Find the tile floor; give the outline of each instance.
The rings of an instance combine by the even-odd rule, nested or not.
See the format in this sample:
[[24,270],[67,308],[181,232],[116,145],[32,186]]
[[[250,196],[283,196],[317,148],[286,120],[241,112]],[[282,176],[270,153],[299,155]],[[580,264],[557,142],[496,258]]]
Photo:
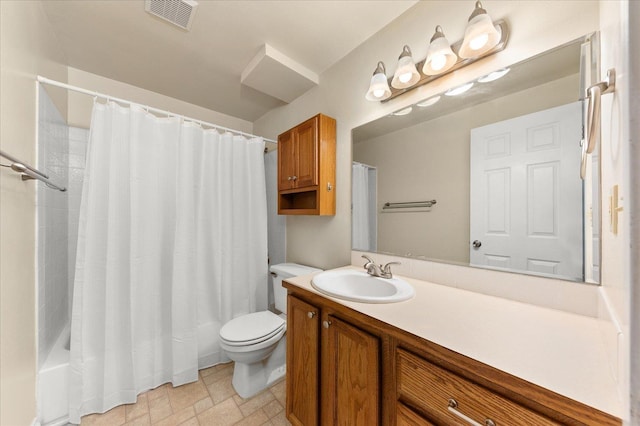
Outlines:
[[268,389],[249,399],[244,399],[237,395],[231,384],[233,363],[228,363],[201,370],[198,381],[174,388],[169,383],[139,395],[136,403],[116,407],[106,413],[89,415],[82,418],[81,425],[86,426],[98,425],[103,426],[178,426],[216,426],[239,425],[245,426],[260,425],[290,425],[285,416],[285,381],[280,381]]

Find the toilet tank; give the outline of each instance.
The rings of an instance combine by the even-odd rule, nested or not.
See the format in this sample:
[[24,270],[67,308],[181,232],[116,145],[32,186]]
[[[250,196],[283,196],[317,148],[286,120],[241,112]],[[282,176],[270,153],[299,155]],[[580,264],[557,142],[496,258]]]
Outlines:
[[310,274],[323,271],[320,269],[294,263],[273,264],[270,268],[272,275],[273,290],[275,305],[276,309],[286,314],[286,305],[287,291],[282,285],[283,278],[284,279]]

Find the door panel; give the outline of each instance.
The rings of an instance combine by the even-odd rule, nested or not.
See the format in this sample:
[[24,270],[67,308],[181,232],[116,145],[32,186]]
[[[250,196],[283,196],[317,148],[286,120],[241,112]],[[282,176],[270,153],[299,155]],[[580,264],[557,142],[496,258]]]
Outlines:
[[582,182],[579,177],[580,153],[581,104],[577,102],[477,128],[471,131],[471,159],[470,242],[481,241],[481,247],[470,246],[470,264],[552,274],[571,279],[583,279]]
[[286,413],[290,422],[295,425],[313,426],[318,424],[319,412],[318,396],[319,390],[319,310],[315,307],[289,295],[288,299],[287,328],[287,361],[286,384],[287,388]]
[[278,138],[278,189],[279,191],[293,188],[294,182],[291,177],[295,175],[295,155],[293,133],[295,132],[292,130],[282,134]]
[[374,426],[379,424],[380,393],[379,388],[379,350],[380,344],[378,338],[332,316],[327,316],[330,326],[325,330],[328,344],[327,351],[323,356],[323,381],[323,396],[326,396],[322,421],[323,425]]
[[318,184],[318,145],[318,137],[317,133],[318,129],[318,118],[314,117],[297,127],[297,150],[298,164],[296,186],[299,188],[316,185]]

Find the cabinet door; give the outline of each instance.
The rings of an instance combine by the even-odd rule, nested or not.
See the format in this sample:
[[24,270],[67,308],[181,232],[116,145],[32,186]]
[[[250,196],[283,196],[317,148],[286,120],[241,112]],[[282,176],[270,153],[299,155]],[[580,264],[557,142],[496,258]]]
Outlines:
[[286,190],[294,187],[295,181],[292,177],[296,175],[295,165],[296,167],[294,132],[295,134],[295,128],[278,136],[278,190]]
[[379,363],[380,343],[378,338],[332,316],[327,316],[323,331],[322,375],[322,412],[321,417],[323,425],[373,426],[379,424],[380,393],[379,388]]
[[287,365],[286,378],[287,382],[286,415],[290,422],[294,425],[314,426],[318,424],[319,411],[318,407],[319,389],[319,309],[290,295],[288,299],[287,326]]
[[397,426],[435,426],[435,425],[413,411],[402,403],[398,403],[396,408],[397,418]]
[[295,188],[301,188],[318,185],[318,117],[314,117],[301,124],[296,128],[297,132],[297,170],[295,184]]

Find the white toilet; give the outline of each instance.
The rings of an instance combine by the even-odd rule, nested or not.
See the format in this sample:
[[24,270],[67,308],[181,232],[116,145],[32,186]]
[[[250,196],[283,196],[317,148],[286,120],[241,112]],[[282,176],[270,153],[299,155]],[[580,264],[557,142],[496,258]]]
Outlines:
[[230,359],[235,362],[232,383],[238,395],[244,398],[251,397],[283,377],[285,373],[286,357],[286,303],[287,291],[282,285],[282,279],[319,272],[319,269],[293,263],[284,263],[271,266],[273,289],[276,309],[282,312],[279,316],[269,311],[256,312],[232,319],[220,329],[220,345]]

